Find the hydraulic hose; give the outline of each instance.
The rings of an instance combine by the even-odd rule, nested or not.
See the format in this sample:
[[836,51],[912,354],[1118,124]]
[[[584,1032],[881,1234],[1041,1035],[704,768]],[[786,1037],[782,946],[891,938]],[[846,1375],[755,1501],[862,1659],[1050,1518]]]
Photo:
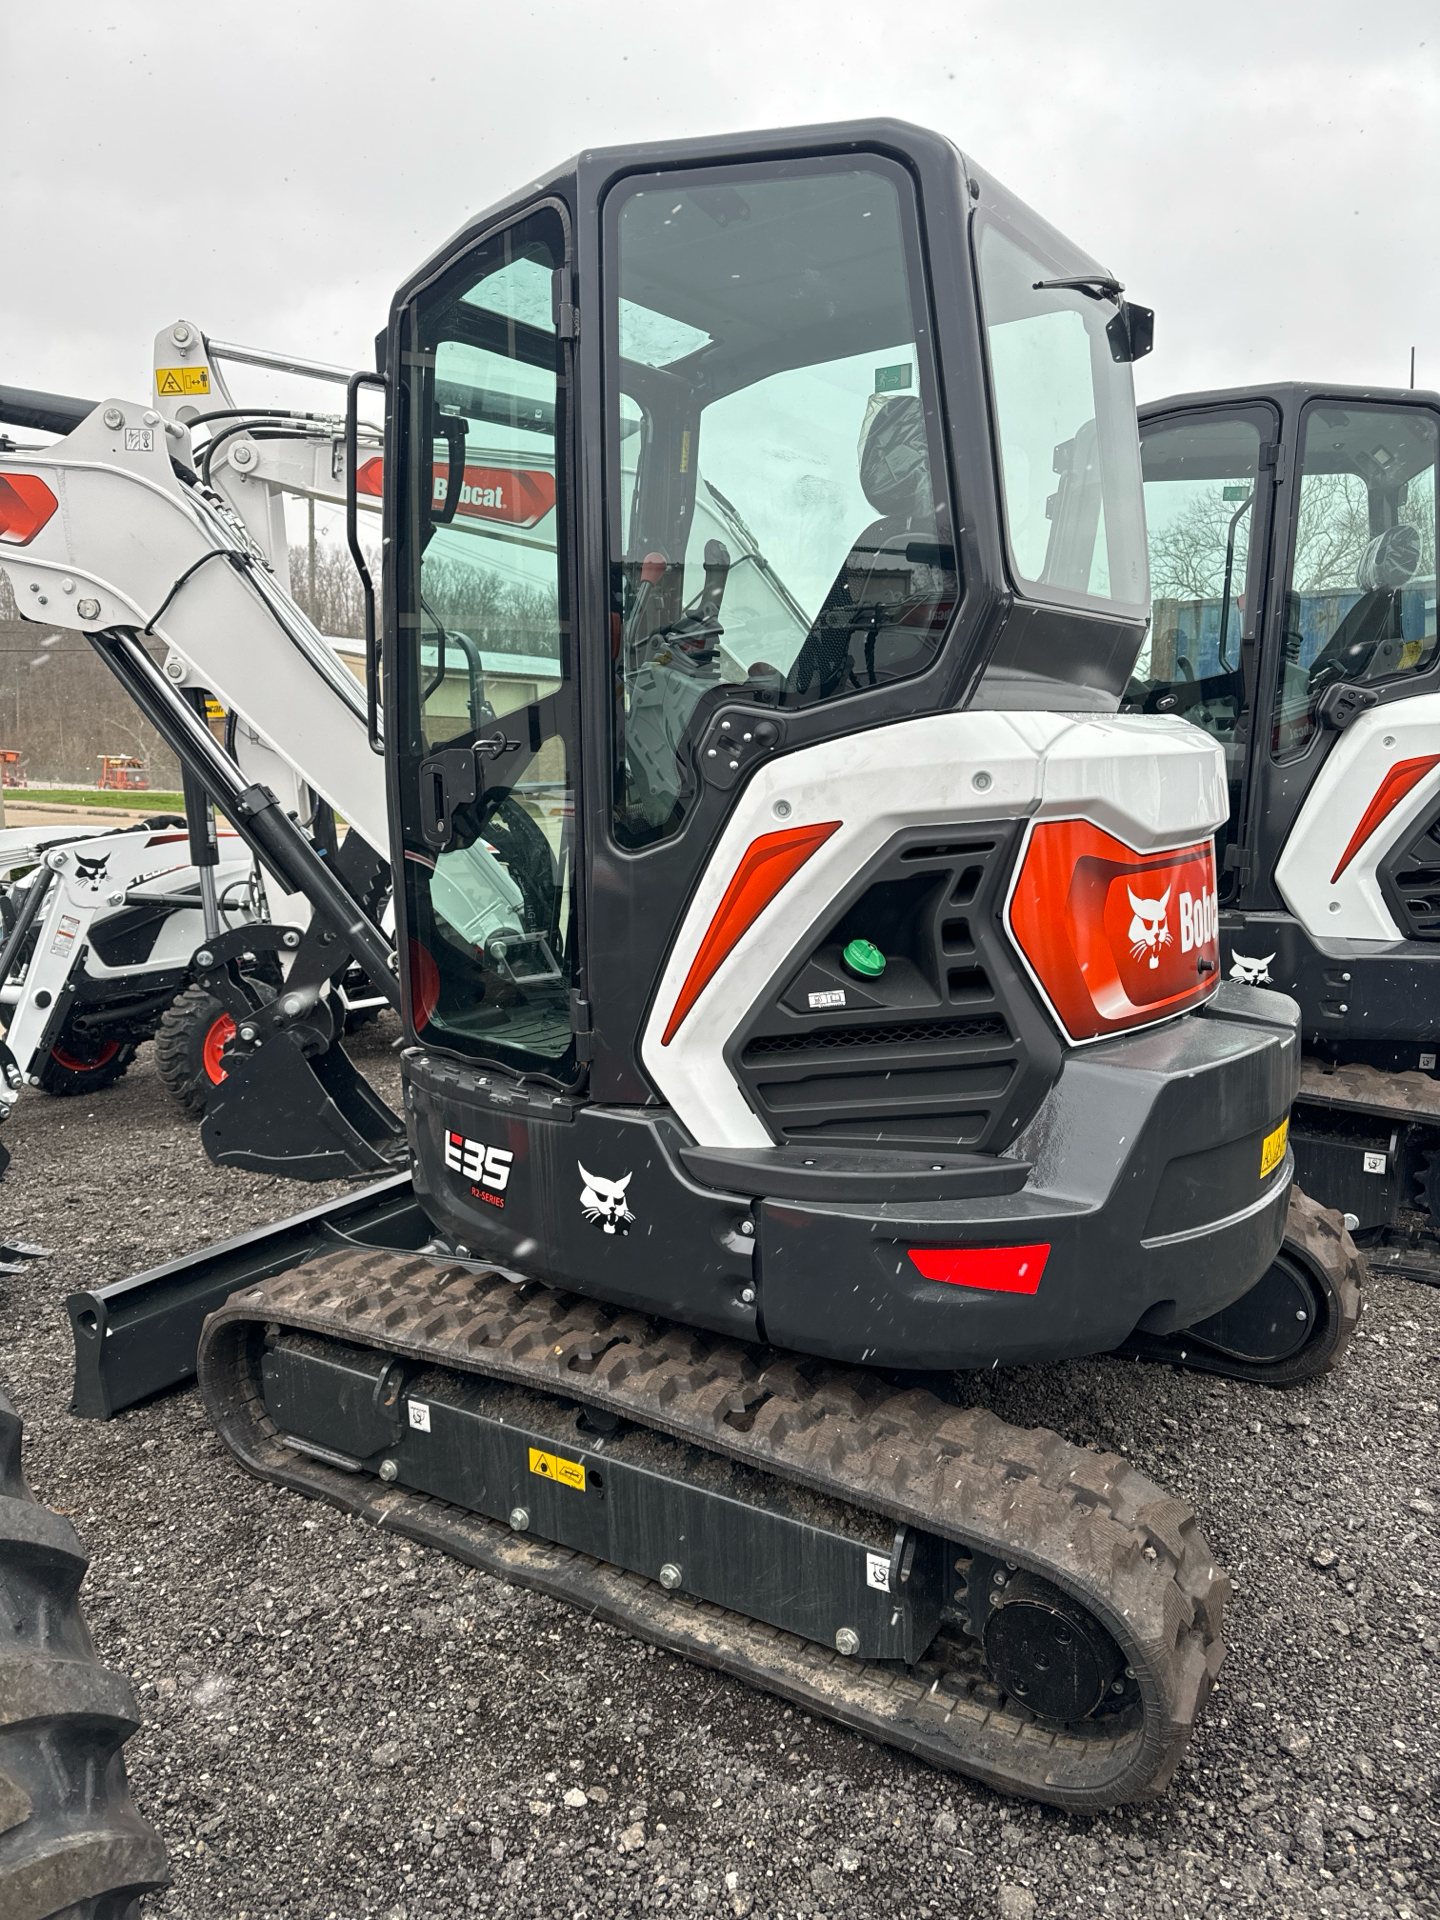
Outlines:
[[87,637],[183,766],[189,767],[214,804],[227,816],[259,859],[292,891],[302,893],[349,947],[356,960],[393,1007],[400,1007],[400,988],[386,940],[267,787],[246,784],[238,768],[129,630],[111,629]]
[[47,863],[41,867],[27,889],[8,937],[0,948],[0,988],[4,984],[13,970],[50,887],[56,877],[53,869]]

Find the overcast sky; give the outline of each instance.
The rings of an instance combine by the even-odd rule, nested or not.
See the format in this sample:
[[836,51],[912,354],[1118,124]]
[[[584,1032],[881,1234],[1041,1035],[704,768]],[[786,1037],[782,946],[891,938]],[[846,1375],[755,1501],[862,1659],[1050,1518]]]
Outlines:
[[1419,385],[1440,386],[1440,9],[1433,0],[1225,4],[1191,8],[1022,0],[1001,4],[723,0],[723,4],[494,4],[494,0],[240,0],[205,10],[139,0],[63,0],[45,7],[0,0],[0,381],[97,397],[146,395],[153,332],[182,313],[216,336],[367,366],[394,285],[465,217],[580,147],[875,114],[901,115],[942,131],[1115,271],[1158,316],[1155,354],[1136,369],[1141,397],[1276,376],[1405,385],[1413,344]]

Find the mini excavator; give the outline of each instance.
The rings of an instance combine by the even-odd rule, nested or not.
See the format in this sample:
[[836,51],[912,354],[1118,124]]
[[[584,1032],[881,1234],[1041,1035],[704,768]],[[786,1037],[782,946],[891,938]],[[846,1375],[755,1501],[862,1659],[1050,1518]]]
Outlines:
[[[1220,1666],[1226,1582],[1190,1509],[1127,1464],[966,1406],[965,1372],[1124,1350],[1288,1386],[1336,1362],[1359,1315],[1358,1258],[1338,1219],[1295,1193],[1286,1121],[1300,1077],[1299,1013],[1287,997],[1221,978],[1214,834],[1228,814],[1222,751],[1178,715],[1119,712],[1151,610],[1131,362],[1149,348],[1152,320],[1107,272],[940,136],[881,121],[588,152],[470,221],[400,288],[362,389],[384,394],[384,457],[348,460],[349,488],[383,498],[381,616],[368,633],[370,740],[383,747],[396,900],[405,1120],[414,1172],[216,1251],[227,1278],[199,1341],[199,1385],[212,1422],[243,1465],[1000,1790],[1083,1811],[1158,1794],[1178,1763]],[[464,639],[547,662],[531,700],[503,714],[475,706]],[[205,1294],[185,1262],[133,1280],[151,1346]],[[78,625],[115,658],[130,625],[87,591]],[[43,527],[5,558],[20,590],[55,566]],[[175,577],[156,629],[217,586],[225,566]],[[254,792],[226,812],[295,858],[282,824]],[[287,995],[226,1058],[284,1043]],[[33,455],[21,491],[35,520],[51,483]],[[94,1306],[76,1338],[118,1352]],[[230,566],[248,593],[274,598],[275,583]],[[116,401],[109,460],[136,410]]]
[[1226,753],[1230,807],[1220,835],[1219,916],[1222,963],[1232,981],[1283,988],[1300,1004],[1305,1058],[1290,1138],[1303,1188],[1343,1214],[1373,1267],[1440,1284],[1440,656],[1436,619],[1436,514],[1440,395],[1425,391],[1290,384],[1175,396],[1139,413],[1155,618],[1121,711],[1177,714],[1204,728]]

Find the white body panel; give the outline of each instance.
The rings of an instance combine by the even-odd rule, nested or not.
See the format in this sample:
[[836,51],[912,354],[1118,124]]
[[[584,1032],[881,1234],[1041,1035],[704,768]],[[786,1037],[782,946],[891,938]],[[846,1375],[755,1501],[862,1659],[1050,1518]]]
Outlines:
[[[773,979],[783,958],[807,937],[855,875],[896,833],[913,826],[948,830],[972,822],[1022,817],[1087,818],[1139,851],[1162,850],[1214,832],[1229,812],[1222,749],[1198,729],[1171,717],[972,711],[929,716],[823,743],[763,764],[748,783],[700,882],[664,971],[642,1043],[642,1058],[665,1098],[700,1145],[762,1148],[773,1143],[724,1062],[723,1047]],[[752,924],[712,978],[667,1047],[660,1038],[703,937],[747,847],[764,834],[838,820],[840,825]]]
[[1440,694],[1428,694],[1370,710],[1349,724],[1333,745],[1292,826],[1275,869],[1275,887],[1291,912],[1314,940],[1369,940],[1392,943],[1405,938],[1383,898],[1376,871],[1380,859],[1440,798],[1440,766],[1427,773],[1382,820],[1336,882],[1331,879],[1359,823],[1392,766],[1398,762],[1440,752]]

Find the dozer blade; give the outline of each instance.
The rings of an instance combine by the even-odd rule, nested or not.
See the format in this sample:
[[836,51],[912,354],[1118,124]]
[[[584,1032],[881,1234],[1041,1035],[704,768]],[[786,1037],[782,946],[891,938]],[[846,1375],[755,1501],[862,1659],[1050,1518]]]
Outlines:
[[301,1030],[291,1029],[273,1036],[249,1054],[225,1054],[226,1075],[209,1096],[200,1134],[206,1155],[215,1163],[312,1182],[392,1170],[407,1157],[403,1124],[358,1072],[336,1040],[315,1056],[303,1052]]
[[1177,1766],[1222,1659],[1221,1616],[1228,1587],[1190,1511],[1129,1465],[863,1372],[727,1342],[502,1275],[393,1254],[333,1254],[235,1295],[205,1324],[197,1371],[214,1426],[248,1470],[595,1613],[639,1636],[994,1788],[1081,1812],[1157,1795]]
[[339,1247],[381,1247],[413,1252],[434,1232],[414,1193],[409,1173],[402,1173],[294,1216],[216,1244],[102,1288],[71,1294],[66,1301],[76,1353],[71,1411],[79,1417],[104,1419],[156,1393],[194,1377],[199,1336],[204,1320],[235,1291]]

